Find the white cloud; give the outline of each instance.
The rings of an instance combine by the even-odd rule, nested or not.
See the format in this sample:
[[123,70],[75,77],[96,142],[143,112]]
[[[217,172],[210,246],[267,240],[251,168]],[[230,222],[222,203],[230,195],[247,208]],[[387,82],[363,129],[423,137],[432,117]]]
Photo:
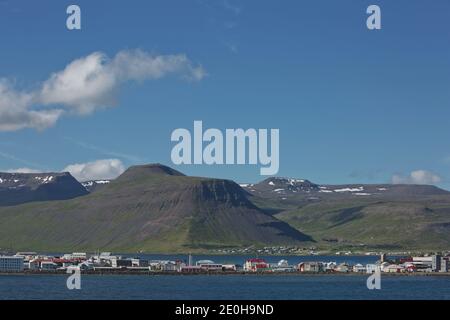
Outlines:
[[63,111],[59,109],[44,110],[37,110],[31,108],[35,100],[34,93],[18,92],[14,90],[9,82],[4,79],[0,79],[0,131],[13,131],[28,128],[34,128],[40,130],[42,130],[54,125],[61,115]]
[[19,168],[15,169],[11,169],[6,171],[6,172],[11,173],[41,173],[42,171],[29,168]]
[[47,105],[58,104],[70,107],[81,114],[86,114],[94,111],[96,107],[105,107],[114,103],[111,96],[116,85],[116,80],[113,74],[109,71],[105,64],[107,60],[106,56],[100,53],[93,53],[86,57],[78,59],[72,62],[63,70],[52,75],[48,80],[44,82],[40,96],[40,100]]
[[422,184],[433,185],[437,184],[442,181],[442,178],[438,175],[429,171],[425,170],[415,170],[417,171],[412,171],[409,175],[405,176],[401,175],[394,175],[392,178],[392,183],[395,184]]
[[123,164],[120,160],[116,159],[105,159],[86,163],[74,164],[68,166],[62,171],[71,173],[78,181],[82,182],[90,180],[103,180],[114,179],[124,172],[125,168]]
[[16,90],[5,80],[0,80],[0,131],[13,131],[26,128],[45,129],[55,124],[66,110],[79,114],[89,114],[100,108],[110,107],[116,104],[115,97],[122,84],[129,81],[136,81],[155,80],[170,75],[177,75],[185,80],[198,81],[207,76],[202,66],[195,66],[184,54],[174,55],[154,55],[141,50],[126,50],[118,52],[111,60],[102,52],[95,52],[87,56],[74,60],[62,70],[51,75],[38,89],[28,92],[21,92]]
[[195,80],[201,80],[207,75],[202,66],[194,66],[185,54],[173,55],[160,55],[158,56],[149,54],[141,50],[134,50],[130,51],[120,51],[111,62],[110,69],[117,77],[123,80],[135,80],[158,79],[169,74],[179,74],[188,79]]
[[121,51],[111,60],[103,53],[97,52],[76,60],[69,64],[64,70],[54,74],[44,83],[41,94],[41,101],[45,104],[61,104],[71,108],[81,114],[87,114],[92,112],[96,109],[115,105],[115,94],[121,84],[127,81],[134,81],[155,80],[171,74],[178,74],[187,79],[194,80],[201,80],[206,74],[202,66],[194,67],[186,55],[152,55],[140,50],[131,51]]

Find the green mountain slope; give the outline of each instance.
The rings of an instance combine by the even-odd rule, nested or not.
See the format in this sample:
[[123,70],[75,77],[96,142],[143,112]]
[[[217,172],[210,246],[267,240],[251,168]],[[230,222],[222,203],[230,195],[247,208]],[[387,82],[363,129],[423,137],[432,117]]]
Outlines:
[[446,196],[438,196],[422,199],[403,201],[397,201],[341,200],[327,201],[309,204],[297,209],[281,212],[275,216],[300,230],[308,234],[323,245],[331,247],[359,246],[363,245],[368,248],[417,249],[448,249],[450,245],[450,198]]
[[257,184],[251,184],[243,186],[251,195],[250,200],[261,208],[313,238],[319,247],[338,250],[342,248],[355,247],[368,249],[385,248],[412,250],[417,249],[450,249],[450,192],[428,185],[399,185],[379,184],[367,185],[363,184],[353,185],[318,185],[302,179],[280,178],[269,178]]
[[261,211],[248,200],[245,192],[234,182],[225,180],[188,177],[170,168],[160,165],[132,166],[123,175],[100,190],[88,195],[65,201],[37,202],[10,207],[0,208],[0,247],[11,247],[18,250],[44,250],[48,251],[75,250],[92,250],[166,252],[184,252],[218,247],[278,244],[293,244],[311,240],[310,238],[287,224]]

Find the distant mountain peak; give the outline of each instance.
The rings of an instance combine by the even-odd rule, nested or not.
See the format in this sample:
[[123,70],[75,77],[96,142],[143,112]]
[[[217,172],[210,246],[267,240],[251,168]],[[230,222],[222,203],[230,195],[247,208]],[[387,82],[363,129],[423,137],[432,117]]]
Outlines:
[[60,200],[69,199],[87,194],[85,189],[70,173],[66,172],[58,173],[51,172],[49,173],[0,173],[0,205],[12,205],[34,201]]
[[412,185],[390,184],[347,184],[339,185],[317,184],[305,179],[300,179],[280,177],[270,177],[256,184],[241,184],[241,186],[251,194],[274,199],[288,200],[312,200],[317,201],[321,199],[327,199],[371,197],[404,199],[419,196],[448,195],[450,193],[435,186],[427,185]]
[[43,173],[6,173],[0,172],[0,188],[4,189],[7,188],[19,188],[26,187],[35,188],[41,185],[51,183],[57,179],[61,177],[73,177],[67,172],[57,173],[53,172]]
[[132,166],[127,169],[121,176],[119,176],[117,180],[124,180],[133,179],[145,176],[152,176],[156,175],[169,176],[185,176],[184,174],[176,170],[164,165],[157,163],[153,164],[149,164]]
[[285,193],[286,191],[295,193],[300,192],[316,192],[320,190],[319,186],[306,179],[301,179],[282,177],[270,177],[259,183],[255,185],[241,185],[246,189],[256,189],[261,191],[270,192]]

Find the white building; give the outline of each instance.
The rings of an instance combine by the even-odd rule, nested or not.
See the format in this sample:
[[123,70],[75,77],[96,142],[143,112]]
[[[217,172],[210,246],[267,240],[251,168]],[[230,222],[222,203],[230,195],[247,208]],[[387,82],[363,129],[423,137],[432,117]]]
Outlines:
[[353,272],[358,273],[366,273],[367,271],[366,267],[361,264],[357,264],[353,266]]
[[35,258],[38,254],[35,252],[18,252],[14,255],[17,257],[23,257],[24,259],[24,261],[29,261]]
[[177,271],[177,266],[175,262],[167,261],[166,261],[160,264],[160,270],[164,272],[173,272]]
[[221,271],[223,267],[223,265],[221,264],[217,264],[213,261],[209,260],[202,260],[197,262],[196,261],[196,266],[208,271]]
[[0,256],[0,272],[19,272],[23,271],[24,267],[24,261],[23,257],[13,256]]
[[52,271],[57,269],[58,267],[59,266],[55,263],[51,261],[42,261],[41,264],[41,270],[46,271]]
[[406,270],[404,266],[392,264],[392,265],[387,266],[383,268],[383,272],[388,273],[401,273],[406,272]]
[[381,269],[380,265],[376,264],[367,264],[366,267],[366,273],[368,274],[372,274],[379,270],[380,272],[381,270]]
[[284,268],[288,268],[289,266],[289,264],[287,260],[280,260],[277,265],[277,267]]
[[65,254],[63,255],[63,259],[71,260],[73,259],[86,260],[87,258],[87,254],[83,252],[75,252],[71,254]]

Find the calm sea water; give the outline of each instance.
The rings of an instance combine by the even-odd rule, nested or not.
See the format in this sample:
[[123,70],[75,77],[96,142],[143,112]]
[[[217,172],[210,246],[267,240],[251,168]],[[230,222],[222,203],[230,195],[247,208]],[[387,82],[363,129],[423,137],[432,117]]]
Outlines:
[[[8,275],[0,277],[0,299],[157,299],[170,300],[193,299],[255,299],[259,300],[334,299],[406,299],[410,300],[419,299],[443,299],[450,300],[450,277],[428,276],[395,277],[389,276],[382,277],[382,291],[369,291],[366,287],[367,276],[331,276],[327,275],[315,276],[274,275],[256,276],[144,276],[86,275],[82,276],[81,290],[71,291],[66,288],[66,275]],[[377,257],[292,257],[289,262],[318,260],[323,261],[347,261],[353,263],[363,263],[374,262]],[[217,262],[229,262],[240,263],[241,257],[207,257],[203,256],[196,259],[212,259]],[[267,257],[268,261],[275,262],[280,261],[280,257]]]

